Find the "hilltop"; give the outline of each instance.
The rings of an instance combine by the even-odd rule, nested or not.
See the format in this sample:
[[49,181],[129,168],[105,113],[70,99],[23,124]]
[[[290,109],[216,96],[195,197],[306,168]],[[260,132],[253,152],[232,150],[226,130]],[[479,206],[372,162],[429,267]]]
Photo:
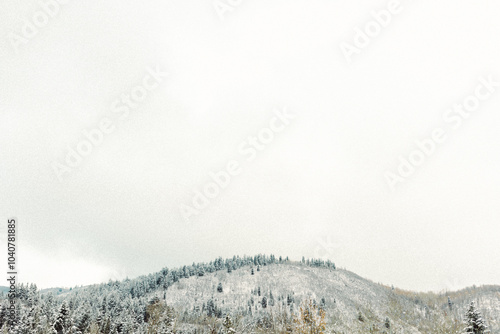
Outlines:
[[[444,329],[443,333],[452,333],[463,328],[462,319],[470,302],[475,301],[490,326],[491,333],[500,333],[500,286],[486,286],[439,294],[409,292],[374,283],[346,270],[308,266],[298,262],[262,266],[252,276],[250,268],[242,268],[231,273],[218,272],[202,277],[193,277],[177,282],[164,293],[155,294],[160,298],[165,298],[167,304],[183,312],[200,309],[211,299],[223,309],[223,313],[238,309],[242,312],[251,305],[253,315],[258,314],[262,311],[262,300],[265,296],[269,304],[270,295],[275,301],[273,306],[267,306],[268,312],[280,312],[284,310],[297,312],[302,302],[309,299],[325,309],[327,322],[334,331],[340,333],[363,333],[387,331],[384,323],[388,317],[394,333],[439,333],[439,329]],[[216,291],[220,282],[223,292]]]
[[60,291],[56,289],[42,294],[34,285],[20,286],[20,323],[26,327],[26,333],[49,333],[54,326],[60,329],[59,333],[127,333],[170,333],[205,333],[223,330],[227,317],[238,334],[252,332],[273,333],[298,332],[297,326],[306,309],[319,318],[313,320],[325,323],[324,333],[460,333],[464,327],[463,318],[469,304],[474,301],[487,323],[492,333],[500,333],[500,286],[485,286],[438,294],[409,292],[374,283],[347,270],[339,269],[330,261],[312,260],[297,262],[259,255],[254,257],[237,257],[173,269],[165,268],[159,272],[131,280],[116,281],[69,290]]

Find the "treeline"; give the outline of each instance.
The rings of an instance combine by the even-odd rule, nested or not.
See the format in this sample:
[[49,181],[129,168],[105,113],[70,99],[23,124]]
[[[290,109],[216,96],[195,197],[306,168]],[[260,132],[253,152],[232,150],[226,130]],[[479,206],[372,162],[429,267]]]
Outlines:
[[[164,268],[158,272],[133,279],[128,279],[83,287],[74,287],[71,292],[56,296],[52,293],[42,294],[35,284],[18,284],[17,289],[15,327],[8,326],[8,303],[6,296],[2,296],[0,312],[0,327],[5,331],[9,328],[9,333],[22,334],[43,334],[47,333],[66,334],[102,333],[107,334],[130,333],[146,333],[154,327],[154,333],[168,333],[172,328],[174,319],[179,319],[192,321],[194,317],[206,317],[220,318],[226,316],[228,312],[221,307],[213,297],[187,314],[177,314],[160,299],[165,299],[166,291],[173,285],[183,279],[195,276],[201,276],[220,271],[230,272],[242,268],[247,268],[248,275],[252,275],[262,267],[272,264],[283,264],[291,261],[287,258],[260,254],[253,256],[236,256],[226,259],[218,258],[207,263],[197,263],[173,269]],[[234,311],[242,316],[258,312],[275,303],[275,298],[270,291],[256,301],[251,297],[246,308]],[[303,264],[316,267],[321,266],[334,269],[335,265],[329,261],[309,259]],[[277,296],[276,301],[288,308],[293,301],[292,296]],[[222,293],[222,286],[217,290]]]
[[[260,254],[253,256],[233,256],[232,258],[224,259],[221,257],[207,263],[196,263],[178,268],[170,269],[166,267],[156,273],[143,276],[133,280],[127,280],[120,282],[109,282],[108,284],[112,284],[124,285],[129,291],[132,298],[138,298],[146,295],[154,291],[161,289],[165,290],[175,283],[184,278],[188,278],[192,276],[201,276],[219,271],[224,271],[231,272],[243,267],[254,267],[265,266],[269,264],[290,262],[288,257],[284,258],[280,256],[277,258],[273,255],[268,256]],[[106,288],[105,284],[98,286]]]

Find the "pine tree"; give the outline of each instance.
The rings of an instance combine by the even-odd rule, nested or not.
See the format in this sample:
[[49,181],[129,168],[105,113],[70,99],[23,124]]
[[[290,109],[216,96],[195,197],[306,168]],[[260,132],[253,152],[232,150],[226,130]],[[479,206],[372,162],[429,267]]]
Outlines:
[[217,291],[220,293],[224,292],[223,291],[223,288],[221,283],[219,283],[217,287]]
[[208,317],[212,317],[215,316],[216,310],[214,303],[212,299],[210,299],[207,303],[207,313]]
[[29,324],[30,322],[29,315],[25,313],[21,315],[21,317],[20,321],[16,323],[16,324],[9,332],[9,333],[22,334],[26,333],[30,333],[30,328]]
[[319,308],[323,310],[324,310],[326,305],[326,301],[324,297],[321,298],[321,299]]
[[66,328],[70,327],[69,326],[68,321],[69,323],[69,311],[67,306],[66,301],[63,301],[58,314],[56,320],[53,325],[53,328],[56,334],[62,334]]
[[264,296],[261,303],[262,304],[262,308],[267,308],[267,298]]
[[467,326],[464,330],[466,333],[479,334],[489,333],[489,332],[480,312],[476,309],[474,301],[473,303],[472,301],[465,315],[465,322]]
[[85,333],[85,332],[90,325],[90,316],[86,311],[82,316],[78,322],[77,327],[80,332]]
[[7,309],[4,304],[3,306],[2,304],[0,312],[0,328],[2,328],[3,324],[7,322],[8,319],[7,314]]
[[269,304],[270,306],[274,306],[275,302],[274,297],[271,291],[269,293]]

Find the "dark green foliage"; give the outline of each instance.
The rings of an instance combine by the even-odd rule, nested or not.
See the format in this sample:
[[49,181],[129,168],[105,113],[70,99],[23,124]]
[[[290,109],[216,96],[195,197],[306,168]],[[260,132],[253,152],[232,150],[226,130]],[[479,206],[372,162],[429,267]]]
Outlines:
[[486,324],[480,313],[475,306],[474,302],[471,303],[465,315],[465,322],[466,324],[465,333],[477,334],[481,334],[488,333]]
[[323,310],[325,309],[326,304],[326,300],[323,296],[321,299],[319,308]]
[[56,320],[53,325],[54,330],[57,334],[61,334],[65,331],[64,330],[68,328],[69,312],[66,302],[67,301],[64,301],[61,306],[58,314]]
[[267,308],[267,298],[264,296],[262,299],[261,303],[262,307],[263,308]]

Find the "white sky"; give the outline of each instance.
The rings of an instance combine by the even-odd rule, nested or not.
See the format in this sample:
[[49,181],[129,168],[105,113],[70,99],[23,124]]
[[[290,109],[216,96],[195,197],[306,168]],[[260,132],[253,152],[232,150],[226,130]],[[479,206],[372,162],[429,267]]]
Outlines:
[[[300,257],[328,256],[339,265],[375,281],[415,290],[457,289],[474,284],[499,284],[500,192],[500,88],[455,131],[441,119],[446,110],[473,93],[481,78],[490,75],[500,81],[500,4],[496,1],[402,0],[402,11],[348,63],[339,47],[342,42],[353,43],[355,27],[363,28],[372,19],[369,12],[386,8],[389,1],[345,0],[244,0],[221,20],[211,1],[94,1],[70,1],[15,52],[11,39],[41,8],[38,1],[0,2],[0,201],[2,244],[6,241],[6,219],[14,215],[19,221],[19,278],[43,286],[72,286],[146,274],[163,268],[236,255],[262,253]],[[400,155],[406,157],[416,148],[415,141],[428,138],[434,128],[445,127],[448,137],[413,175],[391,192],[383,173],[397,170]],[[81,131],[96,127],[105,116],[112,120],[117,128],[60,183],[51,165],[55,161],[63,163],[69,146],[73,148],[84,139]],[[187,225],[180,213],[181,204],[190,204],[195,190],[210,182],[209,173],[222,170],[231,159],[240,162],[241,173]],[[240,144],[269,124],[274,110],[286,107],[297,116],[251,163],[237,151]],[[111,104],[142,82],[148,68],[158,66],[170,74],[124,121],[111,111]]]

